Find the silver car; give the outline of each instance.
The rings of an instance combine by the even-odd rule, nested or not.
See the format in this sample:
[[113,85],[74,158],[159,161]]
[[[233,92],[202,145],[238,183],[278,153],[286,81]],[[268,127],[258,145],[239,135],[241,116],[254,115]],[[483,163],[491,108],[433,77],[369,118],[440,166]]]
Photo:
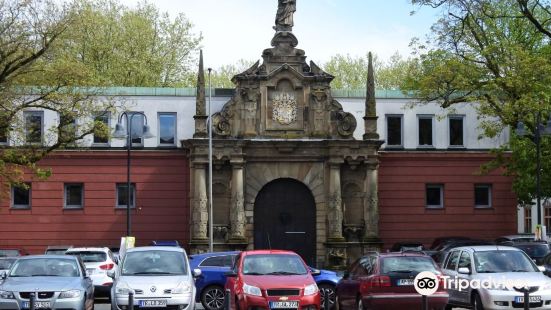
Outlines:
[[126,309],[129,303],[129,294],[133,293],[134,306],[159,308],[167,307],[182,310],[195,308],[195,298],[196,290],[193,278],[200,275],[200,270],[190,271],[189,263],[185,251],[178,247],[167,247],[154,246],[150,247],[140,247],[128,249],[122,261],[119,276],[112,271],[107,273],[115,279],[111,292],[112,310]]
[[470,246],[456,248],[451,251],[442,265],[442,270],[448,278],[449,308],[464,306],[477,310],[488,309],[511,309],[524,307],[524,295],[514,288],[527,287],[533,290],[529,298],[530,309],[551,309],[551,279],[544,275],[527,255],[521,250],[513,247],[501,246]]
[[35,296],[34,309],[61,309],[92,310],[94,305],[94,288],[91,279],[87,276],[83,263],[76,257],[61,255],[39,255],[21,257],[13,264],[8,273],[3,273],[4,282],[0,286],[0,309],[30,309],[31,293]]

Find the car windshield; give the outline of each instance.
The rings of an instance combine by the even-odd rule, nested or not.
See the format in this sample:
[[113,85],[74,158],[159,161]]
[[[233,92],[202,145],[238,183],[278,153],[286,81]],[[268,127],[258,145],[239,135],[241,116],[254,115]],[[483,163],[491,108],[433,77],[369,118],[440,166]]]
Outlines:
[[75,259],[51,258],[34,258],[30,259],[21,259],[14,263],[9,275],[11,277],[27,277],[42,276],[65,277],[79,277],[79,267]]
[[4,250],[0,250],[0,257],[11,257],[20,256],[19,250],[13,249],[2,249]]
[[306,267],[298,255],[288,254],[268,254],[264,255],[260,254],[245,256],[243,263],[243,274],[248,275],[302,275],[308,273]]
[[381,274],[398,273],[410,273],[414,272],[418,273],[424,271],[428,271],[437,272],[436,267],[432,259],[428,257],[416,256],[395,256],[391,257],[386,257],[381,260]]
[[84,263],[91,262],[103,262],[107,260],[107,255],[105,252],[95,251],[70,251],[72,252],[67,252],[66,254],[70,255],[81,256],[80,257]]
[[149,250],[147,251],[136,251],[127,253],[123,262],[122,275],[183,275],[187,274],[184,252],[153,250]]
[[0,270],[4,270],[9,269],[12,264],[17,260],[15,259],[8,258],[4,259],[0,259]]
[[525,245],[518,245],[514,246],[522,250],[532,258],[538,258],[543,257],[550,253],[549,245],[545,244],[527,244]]
[[475,252],[474,255],[475,268],[478,273],[490,273],[513,272],[538,272],[538,270],[531,260],[531,259],[527,257],[525,253],[521,251],[507,251],[493,250],[491,251]]

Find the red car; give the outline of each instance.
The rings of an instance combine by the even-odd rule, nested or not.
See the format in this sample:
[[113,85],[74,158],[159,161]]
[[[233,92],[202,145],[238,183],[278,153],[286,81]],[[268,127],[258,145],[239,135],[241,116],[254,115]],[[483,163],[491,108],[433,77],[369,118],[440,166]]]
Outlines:
[[239,310],[283,309],[320,310],[320,293],[313,276],[320,272],[315,269],[312,273],[300,256],[291,251],[270,250],[242,251],[237,258],[231,271],[227,273],[226,289],[230,291],[232,308]]
[[447,291],[444,287],[444,282],[441,271],[432,258],[424,254],[408,252],[388,253],[374,253],[359,259],[351,265],[337,285],[336,290],[336,308],[346,310],[356,309],[360,310],[369,309],[422,309],[422,297],[416,290],[414,286],[414,279],[420,272],[427,271],[431,272],[439,278],[438,289],[434,294],[428,296],[429,309],[445,309],[449,297]]

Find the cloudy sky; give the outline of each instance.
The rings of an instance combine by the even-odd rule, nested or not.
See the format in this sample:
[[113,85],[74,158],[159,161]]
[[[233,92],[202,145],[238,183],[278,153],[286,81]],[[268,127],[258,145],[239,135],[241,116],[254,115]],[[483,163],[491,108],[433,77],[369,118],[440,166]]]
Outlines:
[[[430,27],[438,17],[433,9],[413,7],[408,0],[297,0],[297,11],[294,16],[295,26],[293,30],[299,41],[298,48],[304,49],[309,59],[321,64],[337,53],[355,56],[365,55],[369,51],[373,51],[384,60],[397,51],[407,57],[410,52],[408,46],[412,37],[423,37],[430,31]],[[252,61],[260,59],[263,49],[270,47],[270,41],[274,33],[273,27],[278,0],[149,0],[162,10],[172,14],[182,12],[193,22],[195,32],[201,32],[204,38],[202,45],[205,59],[205,66],[215,68],[225,64],[236,63],[240,58]],[[122,0],[127,5],[134,6],[139,0]],[[417,12],[413,15],[409,15],[412,10]]]

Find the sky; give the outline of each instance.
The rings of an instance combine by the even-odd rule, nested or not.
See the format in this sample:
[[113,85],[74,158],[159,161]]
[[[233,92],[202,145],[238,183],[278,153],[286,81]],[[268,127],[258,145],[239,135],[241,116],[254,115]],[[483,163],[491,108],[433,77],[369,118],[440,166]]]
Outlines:
[[[320,64],[329,60],[331,56],[338,54],[357,56],[365,56],[368,51],[372,51],[384,60],[396,52],[406,57],[410,54],[409,43],[413,37],[424,38],[437,18],[437,11],[426,7],[415,7],[407,0],[297,0],[297,10],[294,15],[294,25],[293,32],[300,42],[297,48],[305,50],[308,59]],[[218,68],[223,65],[234,64],[240,59],[255,61],[260,58],[263,50],[270,47],[270,42],[275,32],[273,29],[278,0],[149,0],[163,12],[173,14],[183,12],[194,25],[194,32],[203,34],[202,48],[204,55],[205,67]],[[120,0],[126,5],[135,6],[140,0]],[[414,9],[416,14],[410,14]]]

